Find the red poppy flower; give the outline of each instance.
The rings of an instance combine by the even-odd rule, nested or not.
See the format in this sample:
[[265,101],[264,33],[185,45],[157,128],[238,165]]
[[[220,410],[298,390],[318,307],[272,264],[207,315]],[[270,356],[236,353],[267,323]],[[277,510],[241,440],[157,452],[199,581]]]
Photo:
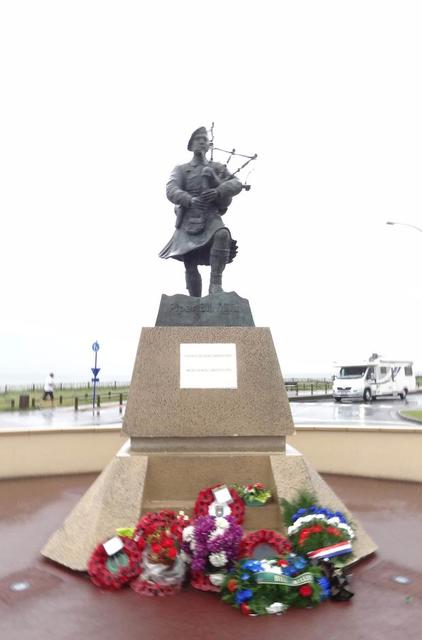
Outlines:
[[152,544],[151,545],[151,551],[155,554],[160,554],[160,553],[162,550],[162,546],[158,543],[154,543]]
[[174,541],[172,538],[166,537],[162,537],[161,542],[161,546],[164,548],[169,548],[174,547]]
[[333,527],[327,527],[326,532],[331,535],[337,536],[341,536],[342,535],[340,531],[337,528]]
[[313,591],[311,586],[307,584],[303,585],[299,588],[299,594],[303,597],[307,597],[311,596]]
[[240,609],[243,615],[249,615],[251,611],[249,606],[245,603],[243,603],[240,605]]
[[319,525],[315,525],[311,527],[310,527],[309,531],[311,532],[309,533],[319,533],[323,530],[321,526]]
[[231,579],[227,582],[227,586],[226,584],[228,590],[233,593],[235,591],[236,591],[238,585],[235,579]]
[[167,549],[167,554],[170,559],[173,560],[176,558],[177,554],[177,549],[174,547]]

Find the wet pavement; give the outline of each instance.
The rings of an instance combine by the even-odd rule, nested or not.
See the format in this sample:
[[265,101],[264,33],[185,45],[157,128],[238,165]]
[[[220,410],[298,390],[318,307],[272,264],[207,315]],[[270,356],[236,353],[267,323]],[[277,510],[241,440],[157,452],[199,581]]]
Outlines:
[[[352,569],[351,583],[355,597],[348,603],[327,602],[314,609],[290,610],[284,615],[253,618],[243,616],[236,610],[221,602],[217,594],[198,592],[189,587],[185,592],[165,598],[139,596],[128,588],[116,593],[110,593],[93,586],[85,574],[73,572],[40,557],[40,549],[95,479],[94,475],[71,476],[0,481],[0,637],[9,640],[37,640],[48,638],[55,640],[172,640],[178,639],[225,640],[240,638],[244,640],[292,638],[303,640],[416,640],[421,638],[422,616],[422,555],[420,549],[420,535],[422,528],[422,484],[336,476],[324,477],[379,546],[379,552]],[[14,591],[12,585],[29,585],[27,590]],[[397,576],[403,576],[408,582],[395,582]]]
[[[399,410],[422,407],[422,393],[410,395],[405,401],[397,399],[387,398],[370,403],[351,401],[345,401],[337,403],[323,395],[319,400],[303,398],[290,403],[293,419],[296,425],[314,424],[331,425],[338,424],[358,427],[363,425],[372,426],[409,427],[409,422],[400,417]],[[77,412],[72,407],[64,408],[58,407],[52,408],[48,407],[34,410],[0,412],[0,431],[11,428],[52,429],[120,424],[123,419],[125,405],[121,408],[116,404],[105,405],[98,410],[93,411],[91,407],[80,408]],[[411,423],[417,427],[417,423]]]
[[[295,424],[300,425],[310,424],[315,425],[345,425],[350,426],[397,427],[409,428],[409,426],[419,427],[417,423],[403,419],[399,414],[400,410],[422,408],[422,393],[409,395],[406,400],[387,398],[368,403],[353,401],[343,401],[339,403],[332,400],[321,402],[296,402],[290,404]],[[422,424],[419,425],[422,429]]]
[[123,405],[122,410],[117,403],[110,406],[103,406],[101,409],[93,411],[92,407],[79,409],[77,412],[71,407],[63,408],[59,407],[20,411],[19,410],[4,412],[0,412],[0,431],[11,428],[52,429],[59,429],[67,427],[76,427],[97,426],[119,424],[122,422],[125,408]]

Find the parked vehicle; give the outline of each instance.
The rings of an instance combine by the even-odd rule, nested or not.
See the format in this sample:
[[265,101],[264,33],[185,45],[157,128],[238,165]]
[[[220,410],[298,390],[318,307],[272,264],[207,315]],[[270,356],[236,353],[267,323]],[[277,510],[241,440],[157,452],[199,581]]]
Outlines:
[[413,362],[406,360],[389,360],[375,354],[366,362],[360,362],[341,365],[336,365],[337,370],[333,380],[333,397],[337,403],[344,399],[359,399],[368,402],[382,396],[395,396],[404,399],[408,393],[416,389],[416,379],[413,370]]

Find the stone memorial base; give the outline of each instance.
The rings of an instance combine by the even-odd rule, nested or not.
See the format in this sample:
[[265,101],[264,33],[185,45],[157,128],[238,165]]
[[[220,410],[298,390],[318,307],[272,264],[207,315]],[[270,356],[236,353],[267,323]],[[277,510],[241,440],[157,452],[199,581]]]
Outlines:
[[352,563],[376,552],[376,546],[359,523],[313,467],[302,455],[289,446],[285,453],[232,453],[160,454],[143,455],[131,452],[129,440],[97,479],[67,518],[61,528],[53,534],[41,552],[44,556],[74,570],[85,571],[92,551],[101,542],[113,536],[116,528],[134,526],[142,513],[164,509],[182,510],[191,515],[196,497],[200,490],[218,483],[233,484],[246,484],[260,481],[273,492],[273,502],[258,508],[246,507],[245,530],[266,528],[283,531],[279,498],[294,500],[299,490],[305,489],[314,493],[319,503],[334,511],[341,510],[356,526],[356,538]]
[[[89,557],[96,546],[114,535],[117,528],[134,526],[142,513],[165,509],[182,510],[191,516],[197,495],[201,490],[217,484],[245,484],[261,482],[273,493],[273,502],[260,508],[247,507],[244,527],[248,530],[267,528],[283,531],[279,500],[294,500],[301,489],[313,492],[320,504],[334,511],[342,511],[355,523],[356,531],[353,562],[375,552],[376,546],[310,463],[298,452],[286,446],[285,439],[294,429],[290,407],[269,328],[247,326],[165,326],[142,329],[122,430],[130,438],[72,511],[62,526],[50,539],[42,551],[43,555],[72,569],[86,570]],[[220,303],[222,294],[210,297],[212,308]],[[209,313],[211,309],[199,307],[185,313]],[[188,304],[197,304],[191,298]]]

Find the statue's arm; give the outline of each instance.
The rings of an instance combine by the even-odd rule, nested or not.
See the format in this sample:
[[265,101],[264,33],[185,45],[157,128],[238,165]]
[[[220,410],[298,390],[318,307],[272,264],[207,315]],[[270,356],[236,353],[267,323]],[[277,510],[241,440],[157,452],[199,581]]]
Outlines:
[[166,186],[166,193],[167,197],[172,203],[176,205],[180,205],[185,208],[189,208],[192,200],[192,196],[182,188],[183,186],[183,171],[180,166],[176,166],[172,172]]

